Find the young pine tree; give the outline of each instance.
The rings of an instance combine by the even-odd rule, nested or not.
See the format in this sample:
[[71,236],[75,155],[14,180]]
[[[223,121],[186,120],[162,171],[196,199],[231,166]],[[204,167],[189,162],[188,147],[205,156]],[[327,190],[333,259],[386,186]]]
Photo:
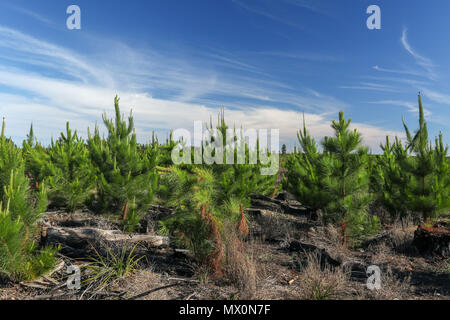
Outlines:
[[409,153],[406,157],[398,157],[398,162],[401,169],[407,176],[406,184],[402,186],[405,191],[406,204],[409,211],[416,215],[420,215],[425,221],[435,218],[442,212],[450,208],[449,195],[449,177],[448,164],[446,160],[446,156],[448,148],[443,146],[442,137],[442,133],[436,141],[434,149],[432,144],[428,139],[428,131],[423,109],[421,96],[420,93],[418,97],[419,107],[419,127],[413,136],[404,121],[403,122],[407,139],[406,148]]
[[300,150],[290,155],[287,161],[286,166],[287,171],[284,183],[286,190],[293,194],[301,203],[309,207],[314,211],[326,208],[331,200],[331,196],[326,187],[329,177],[325,174],[326,170],[324,160],[324,156],[320,153],[316,142],[306,129],[305,121],[303,118],[303,130],[298,131],[297,136],[300,146]]
[[52,142],[51,146],[48,150],[49,159],[46,161],[44,169],[46,173],[48,182],[50,189],[49,197],[53,204],[59,206],[65,206],[69,212],[73,212],[78,208],[82,207],[90,192],[93,188],[95,184],[95,178],[88,152],[83,139],[79,138],[76,131],[74,132],[70,129],[69,122],[66,123],[66,134],[62,133],[56,143]]
[[31,183],[32,190],[38,190],[40,185],[44,181],[48,174],[46,167],[50,160],[48,150],[39,143],[34,136],[33,126],[31,123],[29,134],[27,135],[27,139],[23,141],[23,156],[25,163],[25,172]]
[[[268,150],[261,150],[259,138],[257,138],[255,149],[251,149],[245,140],[243,127],[240,130],[240,139],[238,139],[238,134],[234,128],[230,137],[229,135],[231,130],[227,132],[228,126],[225,120],[224,110],[222,110],[218,117],[218,122],[216,128],[216,132],[221,134],[223,141],[224,150],[223,155],[223,164],[204,165],[204,167],[209,168],[213,173],[217,182],[218,192],[218,203],[223,203],[233,198],[239,202],[246,208],[249,204],[249,195],[253,193],[257,193],[271,196],[275,190],[276,174],[270,175],[262,175],[261,170],[269,165],[263,164],[261,160],[262,152],[270,161],[275,161]],[[233,149],[233,163],[227,163],[226,148]],[[219,138],[213,133],[211,124],[211,131],[212,141]],[[251,158],[256,159],[256,163],[250,163]],[[213,154],[215,154],[215,148],[213,148]]]
[[343,219],[346,234],[353,240],[357,240],[376,231],[378,227],[378,221],[377,217],[370,218],[367,212],[367,208],[372,199],[372,195],[369,192],[369,187],[370,179],[368,170],[369,164],[369,159],[368,148],[362,145],[362,135],[356,130],[349,130],[351,119],[347,121],[344,116],[344,111],[339,112],[339,121],[333,120],[331,126],[335,132],[334,137],[325,137],[322,143],[324,150],[325,167],[327,171],[326,175],[330,177],[327,181],[326,187],[332,199],[328,206],[327,211],[337,215],[337,218]]
[[292,155],[288,161],[285,183],[287,190],[294,194],[299,201],[313,209],[322,211],[324,219],[342,223],[344,231],[344,236],[355,242],[361,238],[376,231],[378,223],[376,217],[370,218],[367,213],[367,207],[372,198],[369,192],[369,157],[367,148],[362,145],[362,137],[357,131],[348,129],[352,119],[346,120],[341,110],[338,121],[333,121],[331,126],[335,132],[334,137],[325,137],[322,142],[323,152],[319,152],[317,144],[309,134],[304,123],[303,130],[298,133],[300,148],[299,152]]
[[25,175],[25,167],[21,150],[16,147],[11,140],[6,138],[4,134],[5,124],[3,120],[2,131],[0,138],[0,186],[3,186],[0,190],[0,277],[14,280],[31,279],[38,276],[53,267],[56,260],[56,250],[51,248],[42,248],[38,249],[34,239],[37,229],[36,223],[42,212],[46,210],[47,202],[44,184],[39,185],[37,192],[33,193],[29,187],[29,181]]
[[[249,194],[254,193],[262,193],[269,194],[273,193],[276,175],[268,176],[261,175],[261,169],[264,165],[259,162],[255,164],[249,164],[249,155],[251,151],[242,138],[240,144],[231,145],[234,156],[234,163],[228,163],[224,151],[223,164],[183,165],[174,166],[163,173],[159,193],[167,205],[176,207],[176,214],[160,222],[162,232],[170,234],[176,238],[179,242],[192,250],[199,261],[206,263],[216,273],[220,273],[222,262],[224,258],[223,235],[225,225],[235,225],[237,232],[244,236],[248,234],[248,228],[244,211],[245,207],[249,205]],[[224,146],[237,135],[234,129],[232,137],[227,137],[227,126],[224,119],[223,113],[220,113],[216,130],[223,135],[211,134],[211,139],[205,142],[206,147],[221,138]],[[241,155],[241,149],[247,158],[239,164],[236,159]],[[212,149],[211,153],[214,157],[217,151],[216,144]],[[258,145],[256,151],[260,151]],[[214,129],[211,124],[210,130]]]
[[158,166],[165,168],[169,167],[173,164],[172,161],[171,156],[173,148],[174,148],[179,144],[173,140],[173,132],[171,131],[168,136],[164,144],[159,144],[157,137],[153,134],[152,141],[152,147],[158,149],[158,157],[157,162]]
[[399,218],[403,219],[408,215],[407,198],[405,191],[408,179],[408,174],[404,171],[400,165],[400,162],[407,158],[407,151],[400,140],[396,136],[394,144],[390,143],[389,137],[386,137],[386,141],[385,145],[380,144],[383,154],[377,157],[376,163],[373,169],[373,189],[376,195],[376,203],[386,209],[394,219]]
[[133,220],[137,222],[136,215],[148,209],[153,199],[154,192],[157,186],[157,174],[155,169],[157,156],[157,151],[153,148],[147,147],[140,151],[135,136],[133,118],[131,112],[127,123],[124,119],[119,107],[119,98],[115,97],[114,103],[115,107],[115,120],[107,118],[106,113],[103,117],[103,121],[108,131],[107,140],[101,138],[97,126],[93,136],[89,132],[88,147],[95,172],[98,177],[97,188],[97,206],[99,210],[120,213],[125,222],[129,217],[128,212],[132,212]]

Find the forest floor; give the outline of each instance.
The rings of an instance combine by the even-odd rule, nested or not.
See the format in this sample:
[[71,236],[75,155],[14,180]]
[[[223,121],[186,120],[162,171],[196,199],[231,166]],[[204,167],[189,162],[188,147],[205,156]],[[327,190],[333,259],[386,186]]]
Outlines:
[[[292,202],[261,198],[253,202],[253,206],[249,211],[251,235],[245,243],[246,273],[230,278],[226,272],[222,275],[211,275],[195,263],[189,252],[175,249],[171,244],[154,247],[138,245],[134,253],[138,257],[142,257],[137,268],[125,276],[113,279],[103,286],[98,283],[72,290],[67,287],[67,266],[80,265],[82,283],[92,275],[84,266],[91,261],[85,258],[73,258],[60,254],[59,268],[49,275],[36,281],[16,283],[10,282],[0,283],[0,299],[15,300],[31,299],[60,300],[97,299],[118,300],[163,299],[192,300],[285,299],[417,299],[450,300],[450,259],[444,257],[419,255],[412,245],[416,225],[408,223],[385,226],[379,236],[355,249],[350,249],[342,243],[339,229],[323,225],[295,212],[301,210],[301,206]],[[110,230],[118,227],[113,219],[80,211],[69,217],[61,212],[49,212],[44,217],[49,225],[62,225],[79,228],[91,226],[101,229]],[[366,270],[371,265],[379,266],[381,273],[381,289],[368,290]]]

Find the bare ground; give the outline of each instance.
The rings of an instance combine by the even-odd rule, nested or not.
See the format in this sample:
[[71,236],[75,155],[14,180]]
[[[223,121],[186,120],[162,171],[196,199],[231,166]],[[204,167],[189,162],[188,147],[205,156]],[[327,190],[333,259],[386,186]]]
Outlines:
[[[316,222],[309,222],[305,217],[264,210],[260,215],[251,219],[251,234],[245,244],[246,256],[254,268],[255,286],[242,287],[239,279],[230,280],[226,275],[212,276],[194,262],[188,253],[180,252],[171,247],[157,248],[140,247],[136,251],[138,255],[145,255],[137,269],[126,276],[112,281],[102,289],[97,291],[83,287],[79,290],[69,290],[66,285],[67,278],[66,269],[69,264],[84,265],[88,262],[82,259],[73,259],[60,255],[60,261],[64,261],[65,267],[46,278],[30,283],[0,282],[0,299],[12,300],[35,299],[100,299],[197,300],[278,299],[415,299],[450,300],[450,260],[442,257],[418,255],[411,244],[416,225],[396,225],[387,227],[383,232],[388,235],[389,241],[382,241],[357,249],[350,249],[343,245],[338,229],[330,226],[323,226]],[[79,212],[69,218],[61,211],[46,214],[46,220],[53,224],[72,226],[93,226],[108,229],[118,227],[112,219],[96,216],[86,212]],[[324,249],[332,261],[337,261],[338,266],[330,267],[316,253],[291,250],[293,240],[309,244]],[[364,270],[370,265],[378,265],[381,270],[381,290],[369,290],[366,285],[367,277]],[[83,280],[88,277],[82,267]]]

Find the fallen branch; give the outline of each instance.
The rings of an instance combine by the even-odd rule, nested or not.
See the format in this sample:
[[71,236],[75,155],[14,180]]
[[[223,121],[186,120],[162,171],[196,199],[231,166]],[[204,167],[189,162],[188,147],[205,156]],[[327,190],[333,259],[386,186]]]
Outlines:
[[33,300],[49,300],[51,299],[74,294],[73,292],[63,292],[59,293],[56,293],[48,295],[43,295],[34,297]]
[[185,300],[189,300],[197,293],[195,291],[193,292],[186,297]]
[[134,296],[126,300],[134,300],[140,298],[141,298],[150,294],[157,291],[180,285],[182,283],[175,283],[173,284],[172,284],[160,287],[155,288],[140,294]]
[[194,282],[198,283],[200,281],[198,280],[191,279],[179,278],[169,278],[166,280],[171,281],[171,280],[174,281],[181,281],[190,282]]
[[65,255],[74,258],[85,257],[90,255],[90,248],[89,244],[94,243],[113,244],[117,243],[133,245],[137,243],[142,243],[151,247],[158,247],[168,245],[169,241],[168,237],[144,234],[126,234],[118,230],[105,230],[89,227],[76,228],[62,227],[47,227],[45,243],[60,244],[62,247],[61,252]]
[[36,289],[42,289],[44,290],[49,289],[49,285],[51,284],[40,282],[20,282],[21,287],[22,286],[31,288]]

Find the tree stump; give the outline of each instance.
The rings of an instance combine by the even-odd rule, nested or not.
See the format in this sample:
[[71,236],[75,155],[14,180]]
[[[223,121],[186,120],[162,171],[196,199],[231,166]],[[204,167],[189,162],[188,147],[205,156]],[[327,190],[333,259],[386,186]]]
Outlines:
[[427,227],[423,225],[419,225],[418,229],[415,231],[414,236],[413,244],[419,251],[422,254],[438,255],[446,258],[450,257],[450,230],[439,226]]

